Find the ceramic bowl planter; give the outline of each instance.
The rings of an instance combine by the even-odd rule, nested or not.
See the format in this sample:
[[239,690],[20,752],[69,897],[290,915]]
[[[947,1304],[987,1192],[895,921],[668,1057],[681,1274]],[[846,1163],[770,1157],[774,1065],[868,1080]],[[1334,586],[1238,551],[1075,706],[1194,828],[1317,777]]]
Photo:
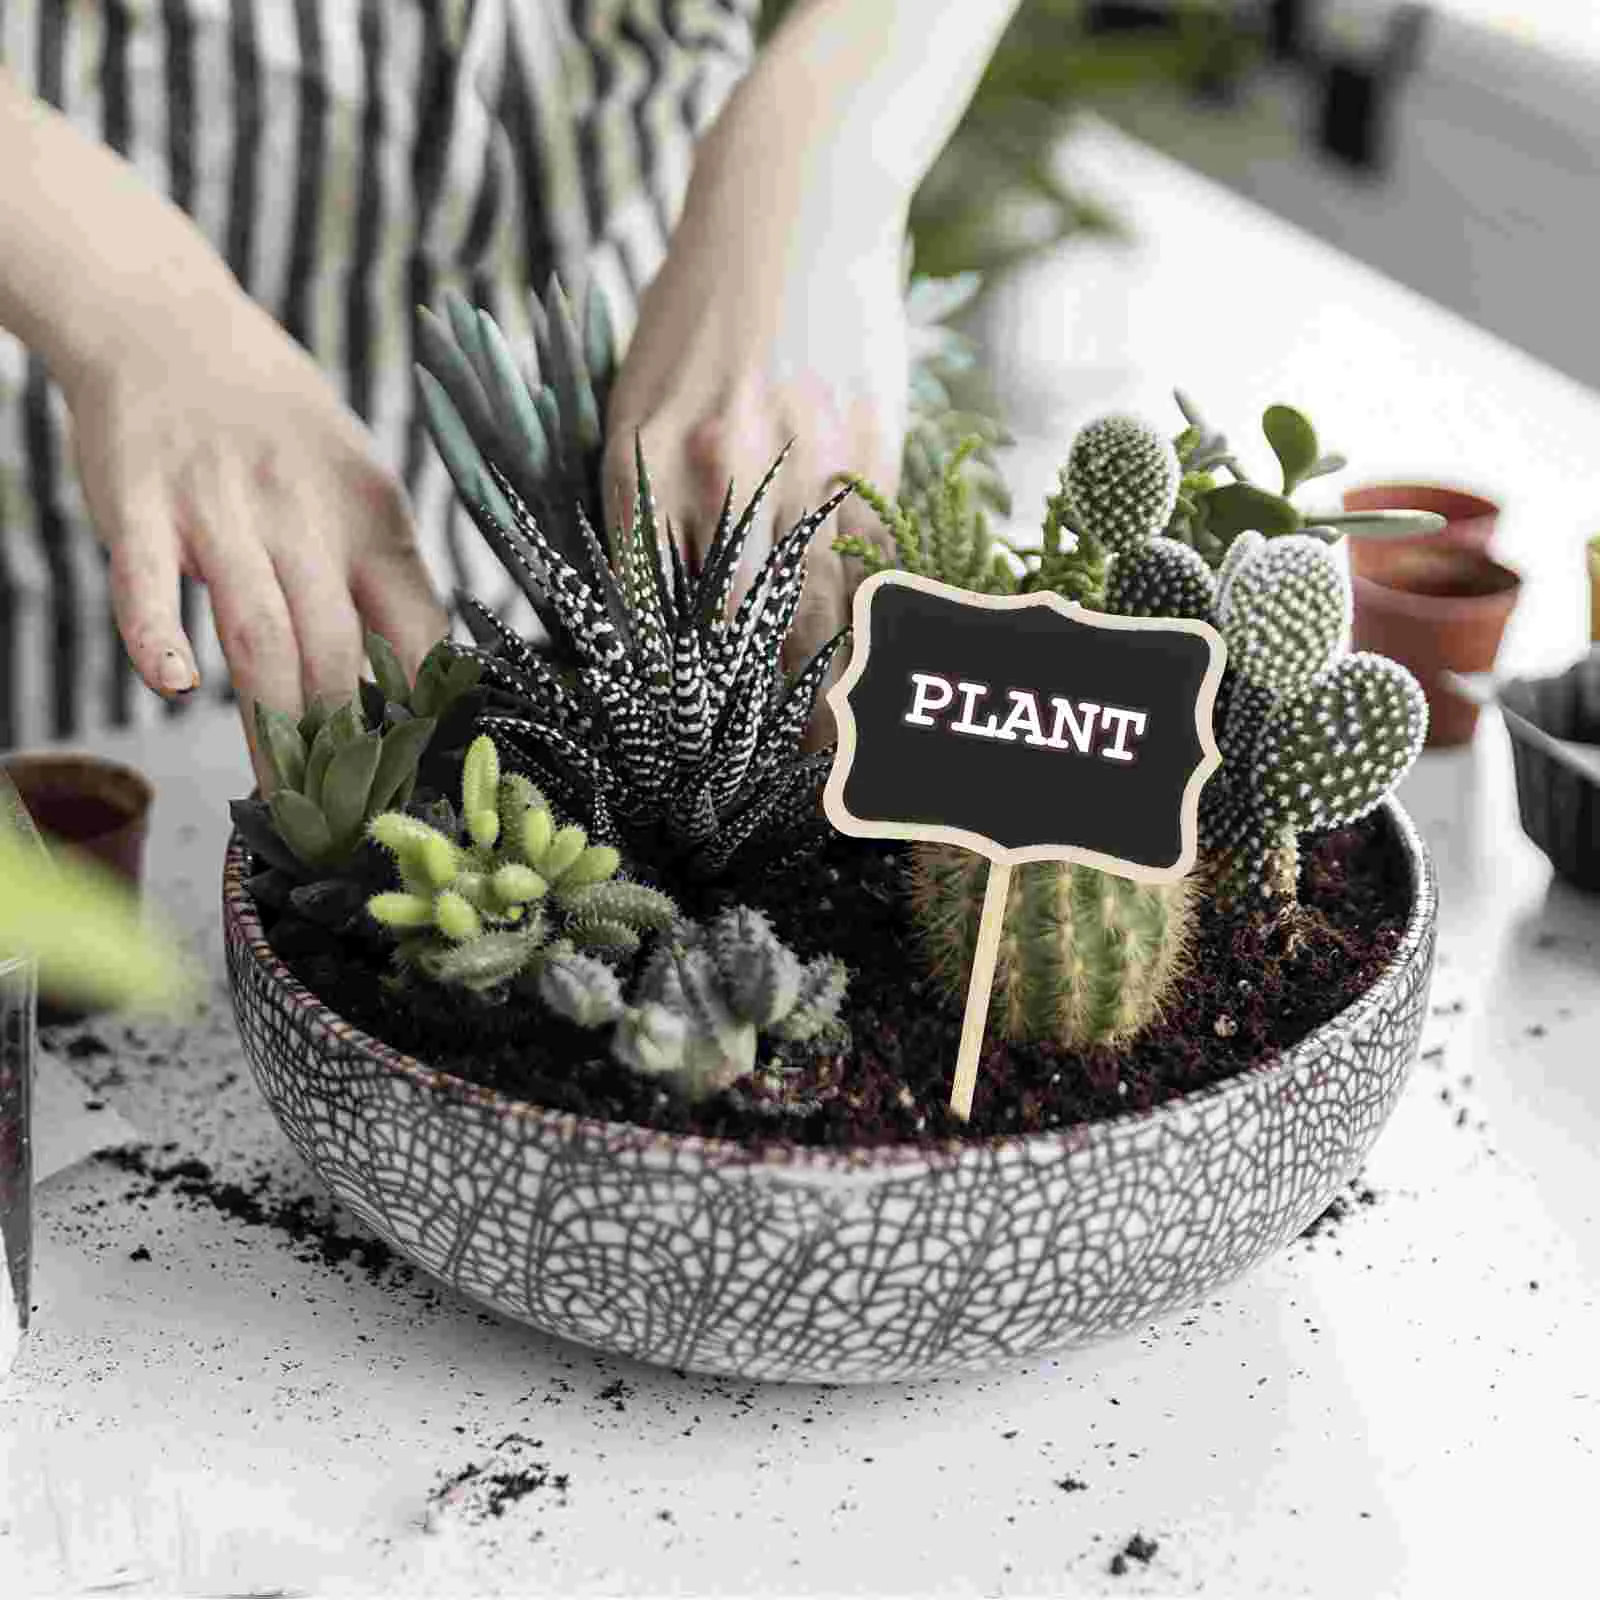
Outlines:
[[294,1147],[334,1193],[396,1250],[467,1297],[552,1334],[657,1364],[763,1380],[865,1382],[988,1370],[1033,1354],[1107,1339],[1204,1297],[1295,1237],[1354,1173],[1388,1117],[1413,1060],[1427,1008],[1436,933],[1436,888],[1430,858],[1406,814],[1390,801],[1381,814],[1410,877],[1411,911],[1395,960],[1363,998],[1273,1063],[1152,1111],[1029,1138],[1000,1137],[943,1151],[901,1146],[849,1153],[785,1147],[761,1159],[741,1145],[552,1113],[431,1070],[343,1022],[295,980],[268,945],[246,880],[246,852],[236,835],[226,858],[223,891],[227,969],[239,1028],[256,1081]]
[[[1519,812],[1523,830],[1550,860],[1558,875],[1580,888],[1600,892],[1600,783],[1561,762],[1509,717],[1505,720],[1514,758]],[[1498,697],[1508,709],[1554,739],[1591,747],[1596,765],[1600,765],[1600,649],[1556,676],[1515,679],[1501,687]]]
[[1427,695],[1430,721],[1427,743],[1437,748],[1469,742],[1477,725],[1478,706],[1445,688],[1440,672],[1475,673],[1490,671],[1521,589],[1521,576],[1476,549],[1421,543],[1388,550],[1382,578],[1354,575],[1354,648],[1387,656],[1409,668]]

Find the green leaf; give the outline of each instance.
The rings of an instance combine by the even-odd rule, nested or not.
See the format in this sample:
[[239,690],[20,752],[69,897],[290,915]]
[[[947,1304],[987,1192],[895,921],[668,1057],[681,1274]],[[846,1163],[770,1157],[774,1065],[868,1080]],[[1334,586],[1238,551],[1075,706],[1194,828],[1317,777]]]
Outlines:
[[275,868],[299,876],[301,863],[276,829],[269,806],[266,802],[255,800],[234,800],[228,805],[235,828],[251,851]]
[[445,709],[458,698],[476,686],[481,676],[482,666],[480,662],[470,657],[458,657],[452,661],[444,674],[440,689],[440,710]]
[[1205,492],[1200,498],[1204,502],[1207,531],[1226,540],[1245,530],[1259,531],[1270,537],[1295,533],[1303,524],[1298,510],[1286,499],[1245,483],[1229,483]]
[[378,633],[370,631],[366,635],[366,651],[377,684],[386,702],[393,701],[404,705],[409,698],[410,686],[400,662],[391,645]]
[[1289,406],[1279,404],[1267,407],[1262,419],[1263,431],[1279,462],[1283,475],[1283,495],[1288,497],[1307,476],[1318,460],[1319,446],[1312,424],[1303,414]]
[[307,749],[295,718],[285,713],[268,708],[258,701],[254,705],[256,734],[259,748],[268,757],[277,787],[299,789],[304,779]]
[[419,668],[415,684],[412,689],[409,700],[410,707],[416,715],[437,719],[442,707],[441,691],[448,668],[448,658],[430,652]]
[[322,727],[334,709],[337,702],[328,696],[315,696],[307,707],[298,724],[298,730],[309,752]]
[[377,733],[362,733],[335,753],[328,765],[322,787],[321,810],[336,849],[341,855],[354,844],[366,817],[371,786],[380,760],[382,740]]
[[[320,805],[323,782],[328,765],[341,742],[339,718],[347,711],[348,703],[329,714],[322,724],[310,748],[301,791],[314,805]],[[349,724],[347,719],[342,726],[348,730]]]
[[182,943],[164,922],[149,926],[128,884],[96,861],[67,853],[45,854],[34,839],[22,835],[8,823],[0,805],[0,928],[0,949],[36,960],[40,992],[65,1001],[136,1007],[172,1015],[202,992],[197,967],[182,955]]
[[331,853],[332,835],[320,808],[304,794],[284,789],[274,794],[269,803],[273,819],[281,836],[302,862],[311,866],[322,866]]
[[377,812],[405,802],[400,799],[402,789],[408,781],[414,781],[417,767],[436,726],[434,719],[418,717],[396,724],[382,736],[382,748],[369,793],[368,811]]
[[1320,525],[1335,528],[1353,538],[1381,540],[1414,538],[1437,533],[1445,526],[1446,519],[1435,513],[1404,510],[1375,510],[1371,511],[1319,515],[1316,520]]

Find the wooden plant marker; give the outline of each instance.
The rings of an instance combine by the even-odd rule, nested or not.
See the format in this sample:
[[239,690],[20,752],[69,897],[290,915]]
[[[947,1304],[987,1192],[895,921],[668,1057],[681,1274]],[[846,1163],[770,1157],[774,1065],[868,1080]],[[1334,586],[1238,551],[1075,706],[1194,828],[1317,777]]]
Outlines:
[[1013,866],[1039,860],[1073,862],[1145,882],[1177,882],[1196,861],[1199,792],[1221,763],[1211,719],[1226,657],[1221,637],[1203,621],[1118,617],[1085,610],[1054,595],[982,596],[907,572],[885,571],[864,581],[854,599],[852,664],[827,696],[838,725],[838,744],[824,794],[825,812],[835,829],[851,836],[950,843],[980,853],[990,861],[949,1107],[959,1119],[969,1120]]

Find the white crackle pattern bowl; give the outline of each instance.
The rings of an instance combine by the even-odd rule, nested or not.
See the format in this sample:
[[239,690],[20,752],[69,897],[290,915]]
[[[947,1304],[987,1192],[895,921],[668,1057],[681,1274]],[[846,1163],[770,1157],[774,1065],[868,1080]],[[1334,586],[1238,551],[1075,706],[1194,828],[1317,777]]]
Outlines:
[[1408,816],[1391,801],[1382,814],[1409,866],[1413,903],[1397,956],[1365,996],[1272,1063],[1148,1111],[1048,1134],[1000,1137],[936,1150],[899,1146],[853,1152],[794,1148],[757,1155],[738,1144],[580,1118],[524,1104],[426,1067],[344,1022],[297,982],[268,946],[246,881],[244,846],[234,838],[224,872],[224,942],[236,1017],[256,1080],[292,1144],[337,1197],[401,1254],[464,1295],[542,1330],[660,1365],[766,1381],[869,1382],[976,1372],[1117,1335],[1196,1302],[1296,1237],[1354,1174],[1389,1116],[1416,1054],[1432,980],[1437,914],[1434,868]]

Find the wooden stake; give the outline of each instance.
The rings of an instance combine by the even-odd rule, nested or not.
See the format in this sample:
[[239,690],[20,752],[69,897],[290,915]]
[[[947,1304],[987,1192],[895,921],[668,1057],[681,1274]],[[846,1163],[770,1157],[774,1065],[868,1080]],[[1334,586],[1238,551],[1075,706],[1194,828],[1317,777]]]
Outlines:
[[1009,864],[991,862],[974,953],[949,1110],[962,1121],[969,1121],[979,1056],[983,1041],[1012,869]]

